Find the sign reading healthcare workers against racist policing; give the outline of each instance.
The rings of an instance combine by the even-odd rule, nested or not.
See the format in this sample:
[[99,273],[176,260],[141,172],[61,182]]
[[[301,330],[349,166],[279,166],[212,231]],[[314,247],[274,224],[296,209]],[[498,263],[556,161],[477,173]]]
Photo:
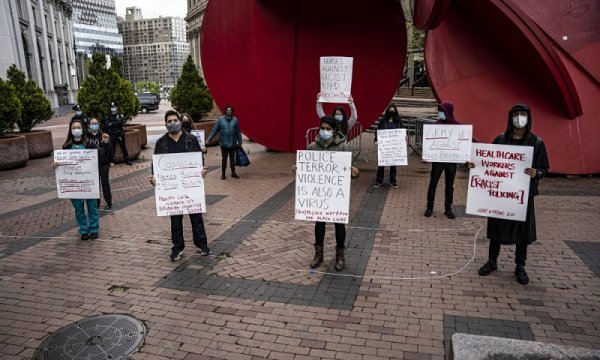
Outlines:
[[295,207],[295,220],[343,223],[347,224],[349,220],[350,188],[352,152],[316,151],[297,151],[296,172]]
[[389,129],[385,130],[377,130],[378,150],[378,166],[385,166],[408,165],[407,154],[406,129]]
[[70,150],[54,150],[54,162],[60,165],[55,169],[58,198],[73,199],[96,199],[100,198],[99,183],[98,156],[98,149],[74,149]]
[[423,126],[423,136],[422,159],[429,162],[463,163],[470,160],[471,156],[472,134],[472,125],[449,125],[427,124]]
[[319,101],[327,103],[348,103],[348,97],[351,93],[352,76],[353,66],[353,57],[320,57],[320,72],[321,84],[320,97]]
[[200,145],[200,147],[205,147],[205,134],[204,130],[191,130],[190,133],[196,137]]
[[156,184],[155,191],[157,216],[165,216],[189,214],[202,213],[206,212],[206,207],[204,186],[202,154],[199,152],[185,152],[187,153],[153,154],[153,167]]
[[496,218],[520,221],[526,221],[530,181],[531,177],[524,172],[526,168],[531,167],[533,156],[533,147],[475,143],[472,147],[472,161],[476,166],[470,170],[468,188],[466,212],[470,214]]

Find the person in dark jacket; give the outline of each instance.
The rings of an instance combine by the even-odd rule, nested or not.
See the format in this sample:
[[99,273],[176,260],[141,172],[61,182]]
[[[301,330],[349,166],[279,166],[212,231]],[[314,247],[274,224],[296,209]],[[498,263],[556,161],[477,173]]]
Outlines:
[[[94,144],[98,148],[99,166],[99,172],[103,196],[106,204],[104,209],[109,211],[112,207],[112,197],[109,179],[109,173],[110,167],[114,161],[114,152],[110,140],[110,136],[100,130],[99,121],[95,118],[91,118],[89,121],[88,141]],[[98,208],[100,205],[100,199],[98,199]]]
[[[444,214],[450,219],[455,219],[455,215],[452,209],[454,188],[453,186],[457,169],[457,164],[453,163],[433,162],[431,171],[429,187],[428,188],[426,210],[424,214],[425,217],[432,217],[436,190],[440,178],[443,172],[445,175],[445,210]],[[438,107],[438,119],[434,124],[449,125],[456,125],[461,123],[456,120],[453,113],[454,107],[452,103],[448,102],[442,102]]]
[[125,141],[125,132],[124,128],[125,120],[122,114],[118,113],[118,109],[116,103],[112,102],[110,110],[111,114],[104,119],[104,131],[108,133],[110,137],[113,149],[115,149],[116,144],[119,144],[125,161],[127,165],[132,165],[132,163],[129,159]]
[[[540,179],[547,175],[549,168],[549,160],[543,140],[531,132],[532,122],[531,110],[527,104],[516,104],[509,111],[506,131],[495,138],[492,144],[501,144],[533,147],[533,163],[531,168],[526,168],[525,173],[531,176],[526,218],[525,222],[494,218],[488,217],[487,236],[490,240],[488,261],[479,269],[480,276],[486,276],[497,269],[497,259],[499,255],[501,245],[509,245],[516,244],[515,259],[515,275],[518,282],[522,284],[529,284],[529,278],[525,270],[528,245],[536,240],[536,225],[535,220],[534,197],[539,194],[538,185]],[[469,168],[475,167],[473,163],[469,162]]]
[[89,124],[88,118],[85,116],[82,110],[80,105],[74,105],[72,109],[75,111],[75,115],[73,116],[71,120],[81,120],[82,123],[87,127]]
[[[390,104],[386,110],[384,115],[379,122],[378,127],[379,130],[393,129],[397,129],[401,127],[401,119],[399,115],[398,110],[395,104]],[[374,187],[376,188],[380,187],[383,181],[384,176],[385,168],[384,166],[378,166],[376,177],[376,181]],[[394,188],[398,187],[396,178],[397,170],[397,166],[390,166],[390,178],[389,176],[390,183]],[[374,141],[377,142],[377,133],[376,131]]]
[[208,137],[207,142],[208,144],[219,132],[220,136],[219,143],[222,155],[222,180],[226,179],[225,173],[227,165],[227,158],[229,157],[232,178],[239,178],[235,169],[235,153],[238,146],[242,146],[242,137],[238,118],[234,116],[234,110],[232,106],[225,106],[225,115],[219,117],[210,134]]
[[[160,154],[190,152],[202,152],[200,145],[195,136],[182,131],[181,123],[179,114],[175,110],[170,110],[165,113],[165,125],[168,131],[156,142],[154,154]],[[193,241],[198,251],[205,256],[210,255],[211,251],[207,244],[207,238],[203,218],[201,213],[189,214],[192,229]],[[172,251],[170,257],[171,262],[179,260],[183,252],[185,246],[183,232],[183,215],[174,215],[170,217],[171,221]],[[156,183],[154,176],[150,175],[150,182],[154,187]],[[205,175],[205,169],[202,174]]]
[[185,132],[190,133],[193,128],[193,123],[192,119],[190,115],[186,113],[182,113],[181,115],[180,113],[182,125],[182,130]]

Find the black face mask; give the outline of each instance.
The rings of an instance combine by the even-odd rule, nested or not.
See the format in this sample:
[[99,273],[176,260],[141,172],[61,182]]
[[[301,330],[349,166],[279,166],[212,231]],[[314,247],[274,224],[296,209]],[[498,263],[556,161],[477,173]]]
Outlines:
[[190,122],[186,121],[184,122],[182,122],[182,130],[188,132],[190,132],[192,127]]

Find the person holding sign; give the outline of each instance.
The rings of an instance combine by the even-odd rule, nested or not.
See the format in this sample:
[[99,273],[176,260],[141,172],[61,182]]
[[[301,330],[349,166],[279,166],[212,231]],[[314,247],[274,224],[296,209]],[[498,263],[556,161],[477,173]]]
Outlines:
[[[168,132],[161,137],[156,143],[154,154],[161,154],[191,152],[200,152],[201,148],[195,136],[182,131],[182,128],[179,114],[175,110],[170,110],[165,113],[165,122]],[[183,232],[183,215],[170,215],[171,223],[172,251],[170,257],[170,261],[176,261],[180,259],[185,246]],[[211,251],[207,244],[207,238],[203,218],[201,213],[189,214],[192,228],[193,241],[199,252],[204,256],[210,255]],[[152,174],[149,179],[152,185],[156,187],[156,180]],[[205,169],[202,174],[205,175]]]
[[[401,127],[401,119],[399,115],[398,110],[395,104],[391,104],[387,108],[383,117],[379,122],[378,126],[378,130],[397,129]],[[376,177],[376,181],[374,187],[379,188],[383,181],[384,176],[385,168],[384,166],[378,166]],[[397,170],[396,166],[390,166],[390,183],[394,188],[398,187],[396,179]],[[377,143],[377,133],[376,131],[374,142]]]
[[[100,130],[99,121],[95,118],[91,118],[89,121],[89,126],[88,141],[94,144],[98,149],[99,167],[99,171],[103,195],[106,205],[104,209],[109,211],[112,207],[112,197],[109,179],[109,173],[110,167],[114,162],[114,153],[109,135]],[[98,208],[100,205],[100,199],[98,199]]]
[[[531,177],[527,207],[527,214],[525,222],[488,217],[487,236],[490,240],[488,261],[479,269],[479,275],[486,276],[497,269],[497,261],[500,251],[501,245],[509,245],[516,244],[515,259],[516,266],[515,275],[518,282],[522,284],[528,284],[529,278],[525,270],[525,266],[528,245],[536,240],[536,230],[534,204],[534,197],[539,194],[538,187],[539,180],[548,174],[549,160],[543,140],[531,132],[532,120],[530,108],[524,104],[516,104],[509,111],[506,131],[494,139],[493,144],[501,144],[533,147],[533,167],[525,169],[525,173]],[[473,168],[476,164],[469,162],[469,167]]]
[[[320,131],[314,142],[309,145],[307,150],[320,151],[350,151],[345,142],[345,136],[341,133],[339,121],[332,117],[324,116],[320,122]],[[344,223],[334,223],[335,227],[336,247],[336,252],[335,267],[336,271],[341,271],[345,266],[345,255],[344,257],[346,231]],[[310,268],[317,268],[324,258],[324,243],[326,223],[317,221],[315,224],[315,253],[314,258],[310,264]],[[359,175],[359,171],[356,167],[351,167],[351,177],[356,179]],[[297,167],[294,164],[291,171],[296,174]]]
[[[75,211],[75,215],[79,230],[81,240],[97,239],[99,235],[99,222],[98,199],[94,198],[87,199],[70,199]],[[84,123],[82,119],[76,118],[70,121],[68,134],[65,142],[62,147],[63,150],[78,149],[96,149],[95,145],[88,141]],[[62,164],[53,161],[52,166],[55,168],[62,165]],[[87,216],[85,211],[87,205]]]
[[[445,175],[445,210],[444,215],[446,215],[448,219],[455,219],[455,215],[452,209],[454,188],[453,187],[457,169],[457,164],[455,163],[432,162],[432,166],[427,196],[427,206],[424,215],[426,217],[432,217],[436,190],[440,178],[443,172]],[[435,124],[452,125],[461,124],[456,119],[453,114],[454,106],[451,102],[442,102],[438,107],[438,119]]]
[[[356,107],[353,101],[351,93],[348,97],[348,102],[351,112],[350,118],[348,120],[344,107],[340,106],[336,106],[333,110],[331,117],[335,118],[339,122],[340,131],[342,135],[347,136],[348,132],[357,121],[357,112]],[[317,93],[316,112],[320,119],[326,116],[324,112],[323,107],[321,100],[321,93]]]
[[239,178],[235,170],[235,156],[237,147],[242,146],[242,137],[240,128],[238,118],[233,115],[234,111],[233,106],[225,106],[225,115],[219,117],[210,134],[206,142],[209,143],[218,133],[220,134],[219,143],[222,155],[222,174],[221,179],[224,180],[226,179],[225,173],[227,165],[227,158],[229,157],[232,178]]

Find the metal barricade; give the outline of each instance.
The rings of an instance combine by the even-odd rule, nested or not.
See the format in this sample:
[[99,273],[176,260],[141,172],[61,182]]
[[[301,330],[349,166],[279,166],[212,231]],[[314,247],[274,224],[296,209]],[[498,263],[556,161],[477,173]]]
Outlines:
[[428,124],[432,124],[436,122],[436,120],[427,118],[414,118],[410,119],[407,119],[406,123],[407,133],[409,140],[409,147],[416,153],[420,155],[422,153],[423,137],[423,125]]
[[[356,122],[350,130],[348,131],[347,142],[348,145],[352,151],[353,155],[353,160],[361,156],[365,163],[368,163],[368,161],[362,152],[362,125],[360,122]],[[306,148],[308,148],[308,145],[314,142],[319,133],[319,127],[307,129],[305,136],[306,142]]]

